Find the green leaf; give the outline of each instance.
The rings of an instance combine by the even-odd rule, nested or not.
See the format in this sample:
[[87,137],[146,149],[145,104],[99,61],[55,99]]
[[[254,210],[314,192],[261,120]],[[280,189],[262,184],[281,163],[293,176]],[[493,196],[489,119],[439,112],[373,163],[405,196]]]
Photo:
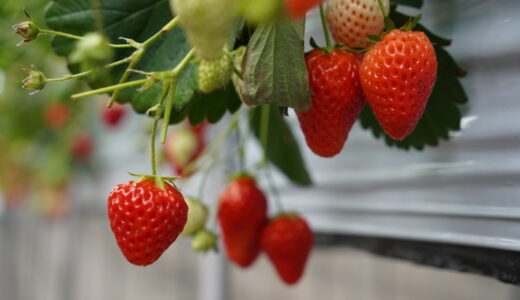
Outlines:
[[[306,169],[305,164],[300,152],[299,147],[290,129],[281,115],[278,106],[270,105],[268,110],[269,116],[268,137],[266,152],[267,159],[273,163],[283,173],[293,182],[300,185],[307,186],[312,184],[311,179]],[[256,137],[260,140],[261,132],[262,107],[257,107],[250,110],[250,122],[251,128]]]
[[304,32],[304,23],[299,21],[294,23],[272,23],[261,25],[257,28],[251,38],[244,58],[243,67],[244,78],[240,83],[241,96],[247,104],[252,106],[264,104],[273,104],[290,107],[300,110],[306,110],[310,105],[310,96],[307,70],[305,65],[303,36]]
[[[100,12],[103,18],[105,33],[113,43],[122,43],[119,37],[131,38],[139,42],[144,41],[162,28],[172,17],[167,0],[122,0],[102,0]],[[91,7],[91,0],[56,0],[47,8],[46,17],[48,26],[52,29],[74,34],[81,35],[95,30],[94,12]],[[137,65],[136,69],[146,71],[156,71],[172,69],[178,64],[191,48],[185,38],[181,29],[177,27],[155,43]],[[120,102],[131,102],[136,111],[143,113],[157,102],[161,92],[161,85],[156,85],[141,94],[133,89],[126,89],[121,91]],[[174,101],[176,109],[186,105],[190,101],[196,88],[195,69],[191,64],[183,73],[178,83]],[[74,47],[74,40],[58,37],[53,40],[53,46],[57,54],[67,57]],[[114,83],[118,81],[127,66],[126,65],[113,69]],[[123,49],[116,52],[116,60],[129,56],[134,49]],[[142,75],[134,74],[130,76],[129,81],[142,78]],[[73,67],[71,71],[77,71]]]
[[[433,42],[436,41],[435,49],[438,62],[437,80],[424,113],[412,134],[402,141],[396,141],[387,136],[376,119],[368,105],[364,109],[359,119],[363,128],[371,130],[376,138],[383,138],[387,145],[407,150],[413,148],[418,150],[422,150],[427,146],[437,146],[441,140],[448,140],[450,131],[460,129],[460,121],[462,117],[461,110],[459,105],[467,102],[468,98],[465,91],[458,78],[465,75],[466,73],[443,47],[449,45],[450,41],[432,33],[421,25],[419,23],[414,30],[425,32]],[[394,20],[397,26],[403,26],[411,17],[396,12],[392,12],[391,16]]]
[[215,123],[219,121],[227,111],[234,113],[241,106],[241,102],[232,84],[229,84],[225,89],[221,89],[209,94],[197,94],[193,99],[187,111],[187,114],[192,125],[197,125],[201,123],[205,120],[207,120],[212,123]]

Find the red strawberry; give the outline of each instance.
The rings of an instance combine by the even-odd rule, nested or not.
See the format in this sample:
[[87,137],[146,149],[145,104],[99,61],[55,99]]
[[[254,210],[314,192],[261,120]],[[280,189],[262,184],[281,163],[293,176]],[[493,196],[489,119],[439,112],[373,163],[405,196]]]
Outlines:
[[316,6],[321,2],[324,0],[285,0],[285,7],[287,12],[291,18],[297,19],[305,17],[306,13],[311,9]]
[[429,97],[435,84],[437,71],[437,61],[435,51],[427,36],[421,32],[392,30],[365,55],[360,68],[360,76],[363,92],[377,119],[386,133],[395,140],[402,140],[412,133],[424,111]]
[[69,106],[63,103],[54,103],[49,105],[44,112],[44,118],[45,124],[47,124],[50,128],[55,129],[61,129],[69,121],[71,112]]
[[262,191],[257,187],[254,179],[248,176],[242,176],[230,183],[220,196],[219,203],[218,218],[222,231],[223,240],[225,245],[227,255],[229,259],[242,267],[246,267],[252,264],[260,252],[260,236],[263,228],[267,221],[267,204],[266,199]]
[[262,232],[261,242],[262,248],[266,253],[273,264],[282,280],[288,284],[294,284],[300,279],[304,272],[305,266],[311,250],[313,242],[313,235],[309,227],[304,219],[295,214],[283,214],[271,220]]
[[79,161],[85,161],[89,159],[93,151],[94,146],[93,141],[90,135],[86,133],[82,132],[75,135],[73,139],[71,152],[74,158]]
[[350,130],[365,103],[361,95],[359,80],[359,61],[356,55],[341,49],[337,49],[328,54],[320,50],[315,49],[306,55],[306,63],[309,74],[309,81],[312,99],[311,108],[306,112],[298,112],[297,115],[308,146],[316,154],[323,157],[333,157],[341,151],[347,139]]
[[[377,35],[384,29],[384,16],[379,7],[378,0],[329,0],[327,3],[327,22],[336,42],[341,43],[349,47],[366,47],[370,45],[362,42],[368,40],[367,35]],[[389,0],[382,0],[385,10],[389,10]]]
[[109,108],[104,103],[102,106],[101,110],[102,118],[105,124],[109,127],[116,127],[124,116],[126,111],[124,106],[121,104],[116,102],[111,106],[113,107]]
[[181,193],[169,183],[164,182],[164,189],[160,188],[154,180],[147,179],[137,182],[131,181],[126,184],[117,185],[112,191],[108,199],[108,214],[112,231],[121,250],[129,262],[136,265],[145,266],[154,263],[162,254],[176,239],[183,229],[187,219],[188,208]]

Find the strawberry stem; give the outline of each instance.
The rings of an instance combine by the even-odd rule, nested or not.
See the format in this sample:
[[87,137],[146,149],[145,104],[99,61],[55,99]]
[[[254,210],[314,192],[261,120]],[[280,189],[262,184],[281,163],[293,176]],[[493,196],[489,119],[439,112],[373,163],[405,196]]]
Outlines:
[[156,140],[156,136],[158,124],[162,114],[162,109],[164,102],[170,91],[172,83],[168,83],[163,89],[163,93],[159,101],[158,106],[158,110],[155,111],[155,113],[152,130],[151,137],[151,161],[152,175],[155,176],[157,175],[156,160],[156,146],[155,148]]
[[331,49],[332,45],[330,36],[326,19],[325,11],[324,10],[323,5],[321,2],[319,6],[320,11],[320,15],[325,38],[326,42],[326,47],[327,49]]
[[383,4],[382,0],[378,0],[378,3],[380,10],[384,17],[387,17],[388,15],[388,13],[385,8]]

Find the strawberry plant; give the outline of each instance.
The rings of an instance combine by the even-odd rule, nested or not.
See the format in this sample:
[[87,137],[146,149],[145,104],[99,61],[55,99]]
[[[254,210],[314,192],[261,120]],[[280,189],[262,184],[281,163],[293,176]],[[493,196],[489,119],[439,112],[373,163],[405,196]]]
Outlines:
[[[51,35],[53,52],[67,60],[70,73],[57,77],[49,76],[35,67],[27,69],[23,87],[43,94],[52,83],[83,79],[91,89],[67,95],[76,100],[100,94],[109,95],[108,110],[101,112],[107,125],[116,125],[123,113],[117,103],[126,103],[135,111],[151,118],[151,174],[131,175],[139,178],[114,188],[108,199],[109,217],[117,243],[127,259],[136,265],[147,265],[157,260],[184,229],[184,235],[192,238],[192,248],[197,251],[216,250],[219,236],[204,223],[210,212],[202,202],[185,199],[175,185],[175,180],[189,180],[191,175],[198,173],[202,176],[199,199],[204,199],[204,184],[217,164],[237,158],[237,174],[220,196],[217,215],[225,251],[231,261],[242,267],[250,266],[262,251],[267,254],[285,283],[294,285],[301,277],[312,246],[312,232],[306,221],[296,214],[284,212],[278,198],[275,206],[281,214],[268,222],[267,197],[252,175],[266,177],[273,195],[277,194],[270,175],[271,166],[275,166],[294,184],[306,186],[313,184],[298,144],[284,117],[293,109],[309,148],[320,157],[331,157],[349,150],[343,148],[355,120],[391,147],[423,149],[449,139],[449,131],[460,129],[460,106],[468,99],[458,78],[466,74],[445,49],[452,42],[437,35],[418,23],[419,18],[405,15],[399,11],[401,6],[422,7],[422,0],[268,0],[176,0],[166,1],[144,0],[55,0],[50,3],[45,13],[46,27],[26,13],[27,19],[14,26],[14,32],[22,37],[21,45],[28,47],[42,35]],[[326,44],[320,46],[311,38],[312,50],[305,54],[304,39],[306,13],[318,5]],[[157,175],[156,138],[158,134],[168,160],[182,179]],[[248,166],[244,161],[247,137],[257,138],[264,156],[256,165]],[[73,121],[64,109],[54,109],[47,116],[48,126],[56,130]],[[203,130],[207,124],[221,121],[228,122],[221,133],[206,142]],[[226,141],[235,138],[236,154],[227,159],[222,157],[221,150]],[[76,159],[90,156],[84,145],[75,147]]]

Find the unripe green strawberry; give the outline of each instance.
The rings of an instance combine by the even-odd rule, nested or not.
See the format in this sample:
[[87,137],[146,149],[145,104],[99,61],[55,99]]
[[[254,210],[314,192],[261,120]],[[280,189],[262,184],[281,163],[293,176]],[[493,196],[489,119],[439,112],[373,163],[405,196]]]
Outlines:
[[235,6],[239,14],[246,20],[251,23],[256,24],[266,23],[275,20],[277,16],[281,13],[283,6],[283,0],[235,0]]
[[204,229],[196,232],[192,241],[191,246],[193,250],[200,252],[205,252],[209,250],[219,251],[218,250],[217,242],[218,240],[218,236],[213,232]]
[[[370,45],[362,42],[368,40],[367,35],[377,35],[384,29],[384,16],[378,4],[378,0],[329,0],[327,3],[327,20],[331,31],[337,43],[343,44],[349,47],[365,47]],[[381,0],[386,11],[389,9],[389,0]]]
[[205,204],[198,200],[190,197],[185,197],[185,200],[188,206],[188,210],[187,221],[181,234],[183,236],[187,236],[195,234],[198,231],[204,228],[205,223],[208,217],[208,210]]
[[201,59],[198,66],[198,75],[197,79],[199,90],[205,93],[209,93],[213,91],[218,89],[223,88],[229,83],[233,69],[233,64],[231,55],[226,51],[222,55],[219,59],[210,61]]
[[195,49],[198,56],[203,59],[208,60],[215,60],[220,58],[222,53],[223,48],[229,40],[236,18],[236,12],[233,8],[234,0],[170,0],[170,5],[174,14],[179,17],[179,21],[187,37],[189,42]]

